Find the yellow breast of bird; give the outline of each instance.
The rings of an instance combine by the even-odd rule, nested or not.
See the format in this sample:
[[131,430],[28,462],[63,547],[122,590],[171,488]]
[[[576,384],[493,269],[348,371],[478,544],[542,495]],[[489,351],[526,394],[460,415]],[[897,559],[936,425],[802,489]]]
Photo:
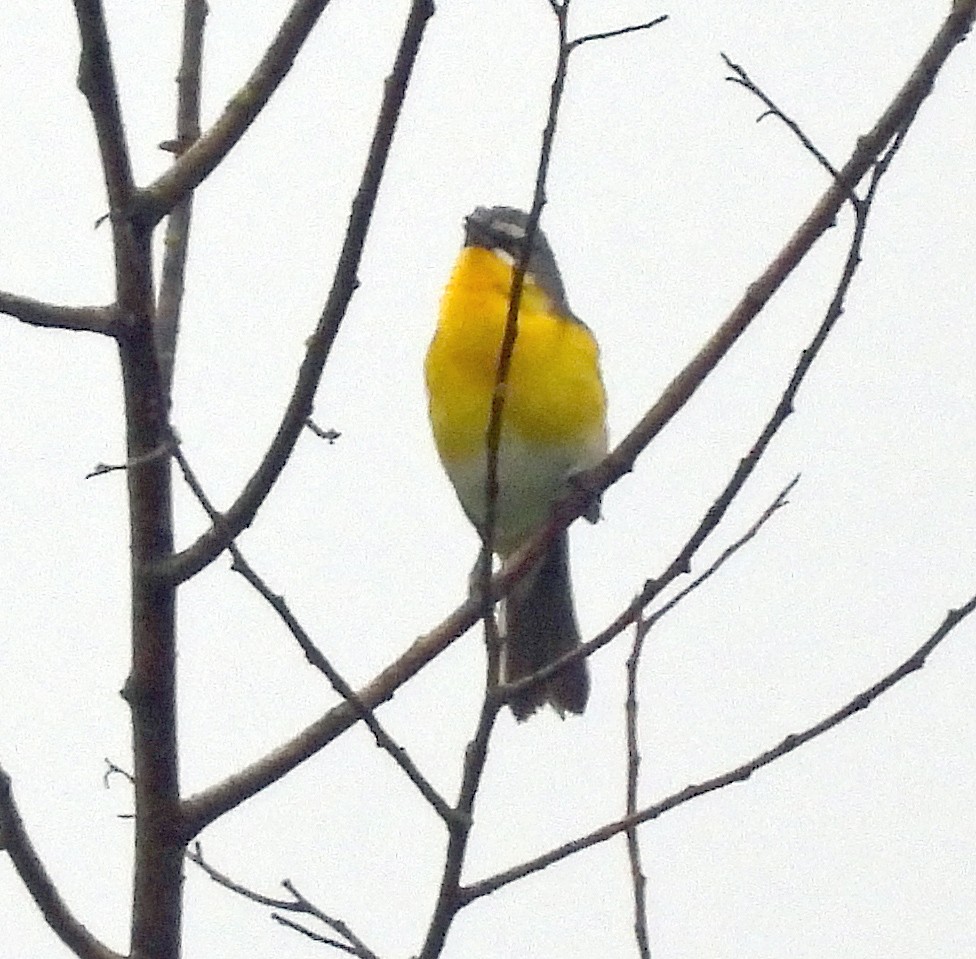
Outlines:
[[[605,394],[600,374],[598,348],[592,334],[581,322],[555,314],[547,294],[527,275],[518,316],[518,330],[506,383],[499,461],[498,545],[513,548],[545,520],[554,499],[562,493],[567,474],[594,464],[606,453]],[[443,298],[437,330],[428,352],[425,365],[431,423],[439,455],[471,520],[478,524],[483,518],[486,463],[485,441],[501,346],[506,324],[512,274],[511,263],[487,250],[470,246],[462,250]]]

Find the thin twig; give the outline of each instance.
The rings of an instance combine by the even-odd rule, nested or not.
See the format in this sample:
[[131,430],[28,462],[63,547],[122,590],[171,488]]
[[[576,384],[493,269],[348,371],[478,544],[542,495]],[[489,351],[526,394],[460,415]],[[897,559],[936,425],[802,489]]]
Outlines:
[[326,428],[320,427],[310,416],[306,420],[305,425],[314,435],[321,439],[325,439],[330,445],[334,444],[341,436],[341,432],[333,428]]
[[962,606],[949,611],[941,625],[910,657],[881,679],[822,720],[798,733],[787,736],[777,745],[761,753],[734,769],[697,784],[693,784],[630,816],[604,826],[533,859],[465,887],[461,891],[466,904],[547,867],[569,856],[608,840],[632,827],[648,822],[689,801],[747,779],[755,772],[822,735],[869,706],[884,693],[925,665],[927,658],[955,627],[976,610],[976,594]]
[[788,505],[788,496],[800,480],[798,473],[777,495],[774,500],[754,523],[742,536],[727,547],[710,566],[661,607],[641,620],[644,636],[665,615],[669,612],[690,593],[699,587],[710,578],[737,552],[756,536],[761,529],[778,510]]
[[307,915],[317,919],[344,938],[344,942],[316,933],[286,917],[272,913],[272,919],[321,943],[326,944],[363,959],[378,959],[378,957],[345,922],[325,913],[304,896],[289,879],[283,880],[282,885],[293,898],[285,899],[267,896],[237,882],[211,865],[204,857],[201,845],[197,841],[186,853],[186,858],[198,865],[213,881],[240,896],[258,904],[284,912]]
[[282,885],[294,896],[297,906],[304,912],[318,919],[343,937],[352,947],[353,954],[364,959],[378,959],[377,955],[362,941],[344,921],[325,913],[304,896],[294,885],[291,881],[286,879]]
[[726,78],[730,82],[740,85],[757,97],[768,109],[757,119],[757,123],[769,115],[781,120],[793,133],[805,148],[829,174],[835,182],[840,175],[836,169],[794,120],[790,117],[757,85],[740,65],[732,61],[726,54],[722,53],[722,59],[735,75]]
[[112,776],[116,775],[120,776],[127,781],[130,786],[134,784],[134,778],[131,773],[110,760],[106,757],[104,761],[106,765],[106,769],[103,775],[103,785],[107,790],[110,786],[110,780]]
[[187,859],[199,866],[213,881],[227,889],[243,897],[260,905],[278,909],[289,910],[294,907],[294,900],[288,900],[271,897],[255,891],[232,879],[224,873],[218,870],[206,860],[200,842],[195,842],[187,850],[185,854]]
[[314,932],[298,922],[280,914],[272,913],[270,918],[279,924],[300,934],[314,942],[329,946],[345,953],[356,956],[363,955],[356,948],[331,937]]
[[614,38],[640,31],[645,31],[658,25],[669,19],[669,15],[661,15],[649,21],[603,32],[598,32],[580,36],[569,42],[569,46],[571,50],[590,42]]
[[27,891],[51,928],[68,949],[81,959],[122,959],[119,954],[110,949],[92,935],[89,931],[71,912],[44,867],[28,835],[13,796],[10,776],[0,766],[0,851],[6,852]]
[[178,440],[174,439],[163,443],[149,451],[120,464],[112,464],[98,463],[85,475],[84,479],[90,479],[114,472],[131,470],[154,463],[173,454],[178,448]]
[[[647,632],[644,628],[644,622],[641,617],[635,624],[635,639],[626,663],[627,689],[625,704],[625,726],[627,750],[627,768],[625,810],[625,817],[633,816],[637,810],[637,797],[641,757],[639,752],[637,677],[641,651]],[[626,845],[631,878],[634,909],[634,933],[639,956],[643,959],[650,959],[646,893],[646,876],[643,870],[637,827],[631,826],[625,832]]]

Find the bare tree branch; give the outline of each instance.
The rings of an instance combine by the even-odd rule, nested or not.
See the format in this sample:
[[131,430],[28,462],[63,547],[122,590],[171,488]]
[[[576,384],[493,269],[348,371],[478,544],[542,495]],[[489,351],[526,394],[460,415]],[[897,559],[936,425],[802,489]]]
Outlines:
[[116,298],[120,322],[117,330],[126,417],[127,462],[135,465],[126,470],[130,534],[131,623],[131,669],[122,691],[132,716],[135,811],[135,840],[131,948],[137,959],[172,959],[178,955],[181,931],[183,846],[179,834],[179,788],[176,713],[175,588],[146,576],[146,571],[174,552],[169,458],[147,456],[169,439],[168,405],[161,387],[153,333],[155,306],[152,275],[151,229],[132,220],[133,177],[101,0],[73,0],[82,43],[78,83],[88,103],[95,130],[108,197],[113,243]]
[[134,187],[131,163],[128,151],[104,14],[101,0],[73,0],[81,41],[81,51],[77,81],[78,87],[88,102],[95,126],[105,182],[115,231],[120,230],[119,215],[128,212]]
[[[287,742],[234,775],[186,799],[183,804],[185,837],[191,839],[208,824],[251,797],[332,742],[361,718],[350,702],[344,702],[334,707]],[[479,619],[484,603],[479,597],[470,596],[432,631],[414,641],[408,649],[355,694],[361,703],[371,710],[392,697],[398,689],[471,628]],[[492,601],[502,597],[524,572],[520,567],[497,573],[492,579]]]
[[312,931],[300,923],[280,914],[272,913],[271,918],[281,925],[298,933],[314,942],[329,946],[347,954],[356,956],[363,955],[356,948],[341,941]]
[[[637,797],[641,757],[639,749],[637,680],[640,657],[647,631],[644,620],[640,618],[635,625],[635,637],[631,652],[626,660],[627,690],[625,704],[625,726],[627,750],[625,817],[632,817],[637,811]],[[637,827],[631,826],[625,832],[626,846],[631,879],[634,909],[634,932],[638,955],[643,959],[651,959],[649,940],[646,893],[646,876],[643,870]]]
[[586,44],[595,41],[610,39],[633,33],[650,29],[664,22],[669,19],[668,15],[662,15],[645,22],[607,31],[592,33],[578,37],[569,42],[570,51]]
[[192,849],[187,851],[186,857],[196,864],[215,882],[227,889],[258,904],[286,912],[308,915],[317,919],[343,937],[343,942],[318,934],[283,916],[272,914],[274,920],[308,937],[363,959],[378,959],[377,955],[341,920],[325,913],[299,892],[290,880],[284,880],[282,885],[291,895],[291,899],[273,898],[257,892],[233,880],[206,861],[200,843],[195,843]]
[[418,959],[433,959],[441,954],[448,931],[457,913],[463,906],[460,881],[473,821],[473,807],[487,759],[488,745],[500,706],[486,691],[475,734],[466,749],[462,780],[455,817],[448,825],[449,838],[438,896],[423,947]]
[[102,0],[73,0],[81,41],[81,49],[77,85],[86,98],[94,124],[108,200],[113,241],[116,290],[121,322],[143,333],[151,320],[151,313],[147,311],[147,300],[152,294],[151,263],[148,231],[135,229],[129,220],[135,188],[106,25]]
[[[155,320],[155,345],[159,362],[163,393],[168,397],[171,391],[181,308],[184,291],[193,197],[190,190],[175,204],[167,222],[160,287]],[[200,99],[204,29],[207,13],[206,0],[185,0],[181,63],[176,79],[178,92],[176,137],[170,147],[177,156],[182,156],[199,137]]]
[[85,475],[85,479],[90,479],[110,473],[135,469],[168,458],[178,449],[178,441],[175,439],[161,444],[155,448],[144,453],[139,456],[120,464],[107,464],[99,462]]
[[46,303],[0,290],[0,312],[32,326],[98,333],[109,336],[115,336],[118,319],[115,308],[106,306],[74,307]]
[[186,852],[186,858],[200,867],[213,881],[227,889],[243,897],[260,905],[285,910],[290,909],[294,904],[293,900],[289,900],[270,897],[255,891],[237,882],[210,864],[204,857],[202,846],[199,842],[195,842]]
[[441,818],[446,822],[451,822],[458,816],[418,767],[404,747],[397,743],[381,724],[372,711],[364,705],[352,688],[313,642],[292,613],[283,597],[272,592],[267,585],[254,571],[235,547],[232,569],[240,573],[277,613],[303,651],[309,663],[325,676],[338,694],[351,704],[372,734],[378,746],[388,753]]
[[778,744],[732,770],[700,783],[690,785],[640,812],[604,826],[533,859],[462,888],[461,892],[467,904],[580,851],[606,841],[631,828],[650,821],[691,800],[748,779],[752,774],[827,732],[872,704],[877,698],[907,677],[924,666],[928,657],[953,629],[976,610],[976,594],[962,606],[949,611],[942,623],[930,637],[906,660],[876,683],[819,722],[796,734],[789,735]]
[[657,622],[687,596],[715,574],[730,558],[756,536],[760,530],[776,512],[788,504],[788,496],[800,480],[799,473],[777,494],[775,499],[750,528],[742,536],[727,547],[708,568],[663,605],[641,621],[645,636]]
[[137,198],[139,220],[152,227],[201,184],[238,142],[257,117],[292,67],[298,54],[330,0],[295,0],[273,41],[244,85],[228,103],[222,114],[209,130],[186,150],[173,165],[152,184],[141,191]]
[[826,157],[815,145],[794,120],[783,112],[761,88],[753,81],[742,67],[734,62],[723,53],[722,58],[726,65],[733,71],[734,75],[726,78],[731,82],[740,85],[757,97],[767,107],[767,111],[758,118],[757,123],[769,115],[778,118],[792,131],[806,149],[820,164],[828,173],[833,181],[837,181],[839,173]]
[[220,522],[202,535],[194,544],[159,565],[155,571],[160,580],[175,584],[186,580],[212,562],[250,523],[280,474],[312,412],[312,402],[332,346],[358,281],[357,270],[399,114],[427,21],[433,13],[432,0],[413,0],[392,72],[386,81],[385,92],[368,157],[352,208],[349,226],[337,266],[332,287],[315,331],[310,338],[295,388],[276,435],[256,471]]
[[6,852],[24,885],[48,924],[65,946],[81,959],[122,959],[121,955],[110,949],[93,936],[85,926],[74,917],[47,873],[29,838],[13,797],[11,779],[4,769],[0,766],[0,849]]
[[296,904],[294,911],[302,911],[318,919],[346,939],[352,948],[346,950],[363,959],[378,959],[377,954],[367,947],[363,941],[356,935],[346,923],[325,913],[308,900],[294,885],[290,880],[285,880],[282,885],[294,896]]

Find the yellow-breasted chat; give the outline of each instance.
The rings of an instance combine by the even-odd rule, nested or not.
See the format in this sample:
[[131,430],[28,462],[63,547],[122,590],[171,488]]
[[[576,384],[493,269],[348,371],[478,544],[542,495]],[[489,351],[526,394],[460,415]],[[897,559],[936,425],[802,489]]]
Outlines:
[[[497,467],[498,493],[492,543],[503,563],[545,523],[573,473],[594,466],[607,453],[606,399],[599,366],[599,348],[589,328],[573,314],[547,237],[538,229],[529,255],[517,318],[517,333],[505,384]],[[437,328],[426,357],[425,372],[431,425],[439,456],[468,518],[482,534],[486,510],[487,434],[515,267],[525,239],[528,216],[521,209],[479,206],[465,221],[464,243],[443,296]],[[516,585],[501,606],[502,680],[511,682],[533,673],[581,643],[571,591],[566,530],[552,542],[541,561]],[[525,719],[547,701],[561,714],[583,712],[588,698],[589,682],[586,660],[577,660],[510,703],[516,718]]]

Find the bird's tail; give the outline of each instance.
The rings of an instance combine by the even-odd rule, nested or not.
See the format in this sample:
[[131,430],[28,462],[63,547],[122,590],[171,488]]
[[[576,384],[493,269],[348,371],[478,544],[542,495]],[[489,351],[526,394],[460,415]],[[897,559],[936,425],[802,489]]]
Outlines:
[[[509,683],[528,676],[576,648],[581,642],[574,610],[570,579],[567,531],[563,531],[550,545],[539,566],[518,583],[502,605],[503,644],[502,681]],[[567,665],[549,678],[527,689],[509,703],[517,720],[525,720],[547,701],[562,716],[567,712],[578,714],[584,712],[589,692],[589,679],[586,661],[581,659]]]

